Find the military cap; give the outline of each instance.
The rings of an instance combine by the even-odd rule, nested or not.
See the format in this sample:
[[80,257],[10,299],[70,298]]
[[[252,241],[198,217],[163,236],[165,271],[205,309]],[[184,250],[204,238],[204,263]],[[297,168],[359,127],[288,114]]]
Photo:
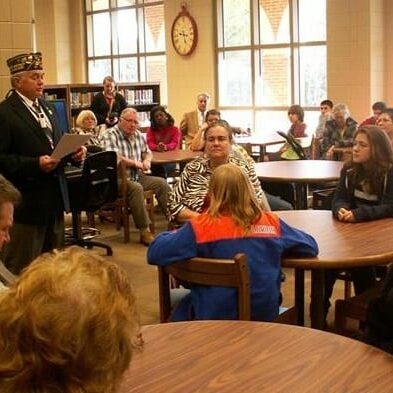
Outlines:
[[35,70],[43,70],[42,61],[42,52],[35,52],[37,53],[20,54],[8,59],[7,64],[10,70],[10,75],[14,75],[18,73],[23,72]]

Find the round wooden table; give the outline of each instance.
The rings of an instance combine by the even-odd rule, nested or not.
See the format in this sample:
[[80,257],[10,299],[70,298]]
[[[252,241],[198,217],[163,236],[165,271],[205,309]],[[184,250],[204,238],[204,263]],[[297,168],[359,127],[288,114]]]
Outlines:
[[197,322],[173,323],[147,326],[143,328],[144,348],[134,354],[130,367],[125,374],[118,393],[145,393],[242,392],[253,393],[268,392],[275,393],[338,392],[346,393],[357,392],[378,393],[391,392],[393,384],[393,356],[365,344],[342,336],[303,327],[270,323],[237,321],[201,321]]
[[177,149],[179,150],[174,150],[162,152],[158,152],[156,151],[152,152],[152,164],[180,163],[188,162],[202,155],[204,152],[196,152],[188,150],[183,150]]
[[288,183],[295,183],[295,199],[296,209],[303,209],[307,208],[307,185],[309,184],[336,181],[340,178],[340,172],[344,163],[339,161],[315,160],[290,160],[286,161],[276,161],[256,163],[255,166],[256,174],[261,181]]
[[257,146],[259,149],[259,162],[263,162],[264,157],[266,154],[266,146],[281,144],[285,143],[285,139],[276,133],[272,134],[267,134],[256,135],[244,136],[235,136],[235,140],[238,145],[249,146],[251,151],[253,146]]
[[[313,258],[305,257],[292,257],[288,256],[282,261],[283,267],[296,268],[295,281],[295,301],[301,318],[304,314],[304,269],[311,269],[312,285],[311,298],[315,308],[311,320],[311,326],[317,328],[323,328],[324,324],[323,302],[324,296],[324,269],[343,269],[364,266],[371,266],[390,263],[393,259],[393,218],[389,218],[359,223],[345,223],[334,220],[331,211],[321,210],[295,210],[293,211],[282,211],[276,212],[285,222],[310,234],[316,239],[319,247],[319,255]],[[302,324],[302,319],[298,320]]]

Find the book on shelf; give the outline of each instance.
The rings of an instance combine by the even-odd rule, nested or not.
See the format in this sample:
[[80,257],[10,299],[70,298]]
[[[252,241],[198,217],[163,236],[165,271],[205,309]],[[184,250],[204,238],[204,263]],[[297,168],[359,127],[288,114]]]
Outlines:
[[139,126],[144,128],[145,127],[150,127],[150,112],[138,112]]
[[140,105],[153,104],[154,102],[154,98],[153,89],[149,88],[150,89],[124,89],[120,90],[120,92],[125,98],[129,105]]
[[94,96],[94,92],[71,92],[71,108],[79,108],[83,107],[84,108],[90,107],[92,100]]
[[44,92],[44,99],[48,101],[52,100],[56,100],[57,98],[57,94],[53,93],[51,94],[47,92]]

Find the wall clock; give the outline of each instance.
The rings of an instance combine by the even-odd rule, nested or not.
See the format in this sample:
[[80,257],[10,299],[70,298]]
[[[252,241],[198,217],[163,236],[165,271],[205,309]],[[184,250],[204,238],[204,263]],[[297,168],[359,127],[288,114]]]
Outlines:
[[198,38],[198,32],[196,23],[193,17],[187,12],[185,5],[182,5],[182,9],[176,17],[172,25],[171,34],[172,43],[174,48],[179,55],[183,56],[187,56],[191,54],[195,49],[197,44]]

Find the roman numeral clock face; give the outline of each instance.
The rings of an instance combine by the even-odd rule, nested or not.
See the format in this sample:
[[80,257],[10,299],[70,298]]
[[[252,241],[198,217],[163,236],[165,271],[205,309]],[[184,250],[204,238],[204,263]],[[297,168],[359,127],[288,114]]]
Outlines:
[[179,55],[184,56],[190,55],[194,50],[196,46],[198,38],[197,26],[193,18],[183,9],[178,15],[174,21],[172,27],[171,35],[172,39],[172,43],[175,49]]

